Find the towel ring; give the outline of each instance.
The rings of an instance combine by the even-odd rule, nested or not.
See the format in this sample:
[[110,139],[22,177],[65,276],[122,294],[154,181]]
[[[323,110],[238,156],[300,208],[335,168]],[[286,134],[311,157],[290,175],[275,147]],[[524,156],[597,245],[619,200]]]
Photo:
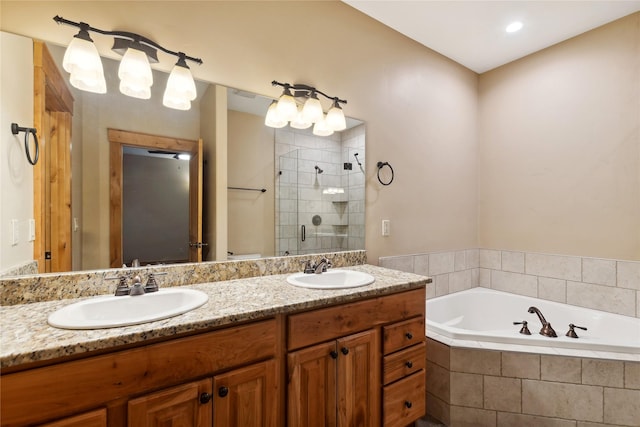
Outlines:
[[[17,123],[11,123],[11,131],[13,135],[17,135],[21,132],[25,132],[24,142],[25,148],[25,153],[28,161],[31,165],[35,166],[38,160],[39,156],[39,145],[37,135],[37,130],[34,128],[19,127]],[[35,152],[35,156],[36,157],[32,158],[29,144],[29,135],[32,134],[34,138]]]
[[[377,178],[379,182],[383,185],[387,186],[391,184],[393,182],[394,178],[394,171],[391,165],[387,162],[378,162],[377,165],[378,169],[377,174]],[[383,182],[380,176],[380,173],[381,169],[385,166],[386,166],[390,169],[391,173],[391,177],[389,181],[387,182]]]

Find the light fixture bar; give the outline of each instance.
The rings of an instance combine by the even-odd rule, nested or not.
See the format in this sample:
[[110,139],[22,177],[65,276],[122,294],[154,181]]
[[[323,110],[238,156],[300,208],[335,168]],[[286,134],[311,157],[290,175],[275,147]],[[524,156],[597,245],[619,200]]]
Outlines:
[[330,96],[314,87],[303,84],[295,84],[281,83],[275,80],[271,82],[273,86],[280,86],[286,89],[287,88],[294,91],[293,96],[296,97],[305,97],[310,96],[313,92],[320,94],[326,98],[333,101],[338,103],[347,104],[347,100],[340,99],[337,97]]
[[145,37],[135,33],[123,31],[111,31],[103,30],[93,27],[83,22],[78,23],[73,21],[71,21],[57,15],[52,19],[59,24],[63,24],[76,27],[88,32],[89,31],[105,35],[122,37],[129,39],[133,42],[137,42],[150,47],[158,49],[166,53],[180,58],[182,54],[185,59],[199,64],[203,63],[202,59],[189,56],[181,52],[172,51]]

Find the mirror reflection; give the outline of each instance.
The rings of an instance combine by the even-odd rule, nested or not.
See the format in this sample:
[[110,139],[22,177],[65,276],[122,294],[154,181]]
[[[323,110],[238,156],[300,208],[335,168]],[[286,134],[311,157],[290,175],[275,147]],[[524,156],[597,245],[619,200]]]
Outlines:
[[[362,122],[349,119],[347,129],[327,137],[314,136],[311,131],[288,128],[274,129],[264,125],[265,114],[272,99],[250,93],[205,82],[196,82],[198,97],[187,112],[162,107],[162,92],[168,75],[154,70],[154,83],[150,101],[123,96],[118,89],[117,62],[103,58],[108,93],[100,95],[71,89],[74,97],[71,137],[71,233],[70,270],[99,269],[135,263],[169,263],[195,260],[189,255],[190,243],[201,243],[199,260],[207,261],[302,254],[323,251],[364,249],[364,182],[365,128]],[[113,207],[109,160],[109,129],[191,141],[202,139],[201,174],[201,204],[194,220],[192,205],[187,206],[188,219],[177,211],[178,202],[154,207],[147,199],[154,193],[167,196],[169,187],[180,187],[165,180],[171,175],[181,176],[183,186],[192,186],[184,176],[194,161],[175,158],[189,150],[123,146],[123,188],[136,187],[133,193],[124,196],[122,217],[136,218],[139,223],[123,224],[121,242],[131,242],[131,246],[121,250],[121,259],[114,259],[110,234]],[[47,45],[60,70],[64,47]],[[184,222],[198,221],[200,240],[194,240]],[[221,91],[228,106],[225,112],[218,111]],[[173,235],[167,253],[158,250]],[[146,226],[155,221],[159,227],[151,231]],[[148,255],[145,248],[154,249]],[[49,265],[47,271],[57,271]],[[161,163],[170,169],[159,168]]]

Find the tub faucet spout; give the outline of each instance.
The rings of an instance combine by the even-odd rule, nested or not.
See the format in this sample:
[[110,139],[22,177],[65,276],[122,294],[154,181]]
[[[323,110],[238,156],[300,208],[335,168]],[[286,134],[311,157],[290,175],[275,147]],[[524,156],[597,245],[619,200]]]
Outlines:
[[557,337],[556,333],[549,322],[547,322],[545,318],[541,312],[537,307],[532,306],[528,310],[529,313],[536,313],[542,325],[542,327],[539,333],[544,336],[551,337]]

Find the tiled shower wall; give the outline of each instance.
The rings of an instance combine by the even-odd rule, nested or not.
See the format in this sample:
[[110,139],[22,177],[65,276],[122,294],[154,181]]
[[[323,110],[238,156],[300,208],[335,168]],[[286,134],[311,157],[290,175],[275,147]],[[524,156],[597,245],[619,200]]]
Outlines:
[[427,298],[444,295],[478,286],[570,304],[630,316],[640,317],[640,262],[524,252],[483,249],[468,249],[464,250],[385,257],[379,259],[380,266],[434,277],[432,283],[427,285]]
[[[277,170],[276,203],[276,255],[315,253],[322,251],[338,251],[364,247],[364,159],[365,131],[364,124],[326,138],[314,136],[310,131],[285,128],[276,130],[276,166]],[[341,188],[345,192],[338,194],[326,194],[329,188]],[[359,154],[363,168],[359,167],[354,156],[355,152]],[[301,233],[301,225],[305,225],[306,237],[302,242]],[[317,215],[321,220],[321,224],[315,226],[312,219]],[[352,170],[344,170],[344,162],[352,163]],[[321,169],[322,173],[316,172],[316,165]]]

